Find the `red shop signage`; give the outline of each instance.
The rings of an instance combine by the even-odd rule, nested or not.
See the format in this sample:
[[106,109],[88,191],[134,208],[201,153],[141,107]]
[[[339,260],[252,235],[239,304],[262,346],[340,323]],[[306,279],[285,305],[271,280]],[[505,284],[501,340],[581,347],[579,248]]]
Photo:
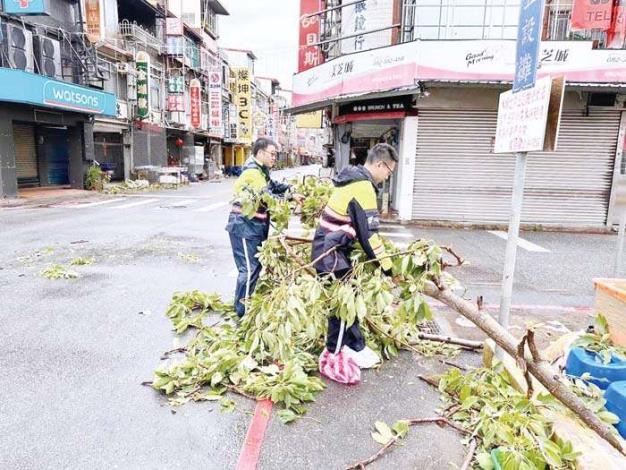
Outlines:
[[190,82],[190,105],[191,117],[191,126],[195,128],[200,128],[202,122],[201,115],[201,84],[199,80],[195,79]]

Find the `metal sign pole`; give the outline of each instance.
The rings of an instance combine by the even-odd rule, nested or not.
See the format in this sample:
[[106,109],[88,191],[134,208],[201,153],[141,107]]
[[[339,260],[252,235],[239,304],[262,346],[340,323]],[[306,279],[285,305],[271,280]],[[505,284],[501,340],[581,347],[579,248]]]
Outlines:
[[619,278],[622,272],[624,257],[624,243],[626,232],[626,207],[622,212],[620,223],[617,244],[618,242],[617,250],[617,254],[614,272],[614,277]]
[[[516,155],[516,162],[513,188],[511,216],[508,231],[502,287],[502,291],[498,321],[503,328],[508,329],[510,316],[510,311],[512,300],[512,296],[519,232],[523,202],[524,191],[526,172],[527,152],[518,152]],[[497,348],[496,353],[499,358],[503,357],[504,352],[501,348]]]

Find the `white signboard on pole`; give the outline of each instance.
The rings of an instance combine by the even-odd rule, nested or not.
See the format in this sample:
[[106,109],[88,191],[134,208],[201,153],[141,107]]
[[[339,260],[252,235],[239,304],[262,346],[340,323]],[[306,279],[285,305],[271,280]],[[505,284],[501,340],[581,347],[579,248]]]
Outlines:
[[514,93],[512,90],[501,94],[500,96],[494,153],[509,153],[539,151],[543,151],[550,102],[552,81],[549,76],[538,80],[534,87]]

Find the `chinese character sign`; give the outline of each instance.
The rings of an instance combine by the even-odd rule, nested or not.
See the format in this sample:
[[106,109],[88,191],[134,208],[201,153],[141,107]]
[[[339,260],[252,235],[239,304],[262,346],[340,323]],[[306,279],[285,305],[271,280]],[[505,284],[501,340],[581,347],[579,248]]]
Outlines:
[[229,109],[228,113],[229,117],[229,124],[230,128],[229,135],[230,140],[235,142],[238,141],[239,117],[238,119],[237,106],[234,104],[229,104]]
[[304,71],[321,64],[323,60],[320,47],[312,45],[319,42],[320,32],[320,24],[318,16],[307,16],[321,10],[320,5],[320,0],[301,0],[300,15],[299,49],[298,66],[298,72]]
[[223,127],[222,100],[221,95],[222,75],[222,71],[221,67],[215,67],[211,69],[209,76],[209,128],[211,133],[216,135],[223,136],[224,129]]
[[135,63],[136,61],[137,81],[136,79],[137,89],[137,115],[140,119],[144,119],[148,117],[150,113],[149,84],[150,74],[150,59],[148,54],[142,51],[137,53]]
[[194,128],[200,128],[202,123],[201,108],[201,84],[199,80],[195,79],[190,82],[190,112],[191,126]]
[[[341,49],[344,54],[357,52],[391,45],[392,30],[394,6],[394,0],[361,0],[343,8],[341,28],[341,36],[357,36],[347,38],[341,42]],[[373,33],[366,33],[370,31],[382,28],[391,28]]]
[[536,86],[516,93],[508,91],[500,95],[494,153],[507,153],[537,151],[543,150],[549,109],[552,82],[550,77],[545,77],[537,81]]
[[517,40],[515,73],[513,87],[513,92],[515,92],[533,87],[535,84],[538,61],[538,55],[541,38],[544,0],[521,0]]
[[613,5],[613,0],[574,0],[574,2],[571,19],[571,30],[575,31],[580,30],[597,29],[606,31],[610,28]]
[[236,84],[235,103],[237,107],[238,126],[238,130],[237,134],[239,142],[246,144],[252,144],[252,98],[250,78],[250,70],[246,67],[233,67],[236,77]]
[[90,42],[94,43],[100,40],[102,31],[100,25],[100,0],[85,0],[85,11],[87,35]]

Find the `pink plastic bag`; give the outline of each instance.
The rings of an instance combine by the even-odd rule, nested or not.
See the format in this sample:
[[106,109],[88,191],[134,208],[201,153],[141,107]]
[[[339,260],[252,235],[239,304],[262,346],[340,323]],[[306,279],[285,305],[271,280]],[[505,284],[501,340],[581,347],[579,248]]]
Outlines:
[[351,385],[360,383],[361,377],[361,370],[354,360],[346,352],[346,346],[341,347],[345,325],[342,321],[336,351],[332,353],[326,349],[321,354],[319,360],[319,369],[321,374],[331,380],[341,383]]

